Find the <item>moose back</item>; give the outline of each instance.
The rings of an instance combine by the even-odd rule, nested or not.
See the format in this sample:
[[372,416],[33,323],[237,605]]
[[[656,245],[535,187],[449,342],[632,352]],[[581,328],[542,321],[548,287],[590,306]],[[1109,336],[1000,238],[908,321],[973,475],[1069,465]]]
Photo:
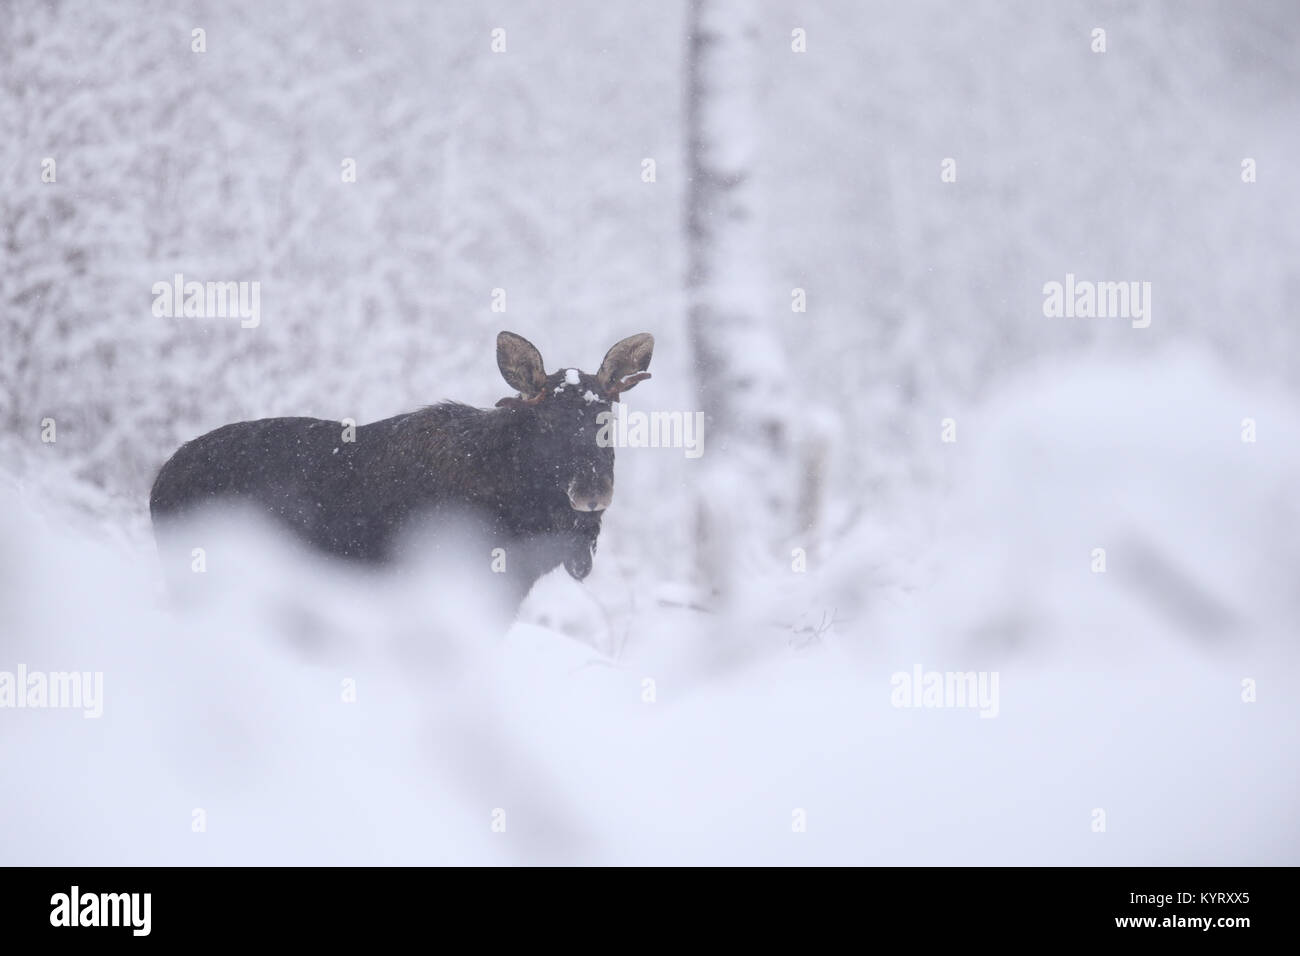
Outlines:
[[566,367],[547,375],[539,351],[523,337],[502,331],[497,338],[497,360],[502,376],[519,395],[500,400],[494,409],[481,409],[450,401],[355,428],[354,441],[344,441],[340,422],[300,417],[274,418],[228,424],[183,445],[162,467],[151,490],[150,511],[163,562],[189,559],[181,528],[203,507],[227,502],[253,508],[314,548],[335,556],[371,564],[391,563],[412,547],[426,545],[453,521],[468,521],[482,550],[462,557],[487,569],[494,553],[504,557],[500,578],[514,609],[541,576],[562,564],[573,578],[581,580],[590,572],[602,514],[612,501],[614,449],[598,444],[599,416],[622,393],[647,377],[654,337],[642,332],[612,346],[595,375]]

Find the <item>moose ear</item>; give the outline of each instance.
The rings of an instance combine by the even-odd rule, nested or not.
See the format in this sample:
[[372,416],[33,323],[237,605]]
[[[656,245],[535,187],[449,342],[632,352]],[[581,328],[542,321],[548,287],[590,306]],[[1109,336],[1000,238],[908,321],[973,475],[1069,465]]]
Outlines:
[[507,331],[501,331],[497,339],[497,363],[505,381],[525,398],[531,398],[541,394],[545,386],[546,376],[541,355],[535,346],[521,336]]
[[640,381],[650,377],[646,370],[650,362],[654,345],[653,335],[647,333],[640,333],[621,340],[608,351],[597,374],[598,383],[608,395],[614,396],[631,388]]

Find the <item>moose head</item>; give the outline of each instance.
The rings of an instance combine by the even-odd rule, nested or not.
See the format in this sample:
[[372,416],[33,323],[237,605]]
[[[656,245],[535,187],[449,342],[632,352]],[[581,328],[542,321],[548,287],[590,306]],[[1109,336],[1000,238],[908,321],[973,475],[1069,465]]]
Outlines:
[[527,431],[532,445],[521,458],[533,467],[542,490],[553,496],[563,495],[574,512],[600,513],[611,504],[613,493],[614,449],[597,442],[602,423],[598,418],[621,394],[646,378],[654,344],[653,335],[642,333],[625,338],[609,349],[595,375],[566,367],[547,375],[538,349],[521,336],[504,330],[497,338],[497,362],[505,381],[519,392],[518,396],[501,399],[496,405],[513,409],[529,418]]

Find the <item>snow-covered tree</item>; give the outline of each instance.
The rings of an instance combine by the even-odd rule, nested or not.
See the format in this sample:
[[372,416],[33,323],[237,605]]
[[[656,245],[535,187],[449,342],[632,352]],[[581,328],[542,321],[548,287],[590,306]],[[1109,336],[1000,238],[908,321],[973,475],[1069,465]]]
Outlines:
[[761,184],[755,178],[761,33],[755,6],[742,0],[691,0],[687,58],[687,152],[690,182],[687,213],[689,326],[700,399],[704,407],[709,438],[696,497],[697,570],[706,591],[730,598],[739,574],[770,573],[784,563],[779,549],[794,534],[796,503],[793,421],[799,406],[780,344],[769,326],[784,304],[766,300]]

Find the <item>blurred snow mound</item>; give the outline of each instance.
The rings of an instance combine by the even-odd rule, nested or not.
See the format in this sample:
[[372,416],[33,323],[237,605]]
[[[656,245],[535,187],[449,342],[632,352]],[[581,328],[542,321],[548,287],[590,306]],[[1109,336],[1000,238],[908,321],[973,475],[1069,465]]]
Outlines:
[[1087,657],[1120,653],[1133,642],[1197,643],[1211,649],[1286,640],[1300,615],[1300,594],[1294,586],[1294,569],[1300,561],[1300,511],[1292,492],[1300,483],[1300,412],[1293,399],[1253,383],[1234,380],[1203,354],[1185,353],[1126,363],[1099,359],[1043,369],[1011,384],[961,426],[933,603],[953,621],[952,637],[1033,649],[1044,642],[1062,642]]

